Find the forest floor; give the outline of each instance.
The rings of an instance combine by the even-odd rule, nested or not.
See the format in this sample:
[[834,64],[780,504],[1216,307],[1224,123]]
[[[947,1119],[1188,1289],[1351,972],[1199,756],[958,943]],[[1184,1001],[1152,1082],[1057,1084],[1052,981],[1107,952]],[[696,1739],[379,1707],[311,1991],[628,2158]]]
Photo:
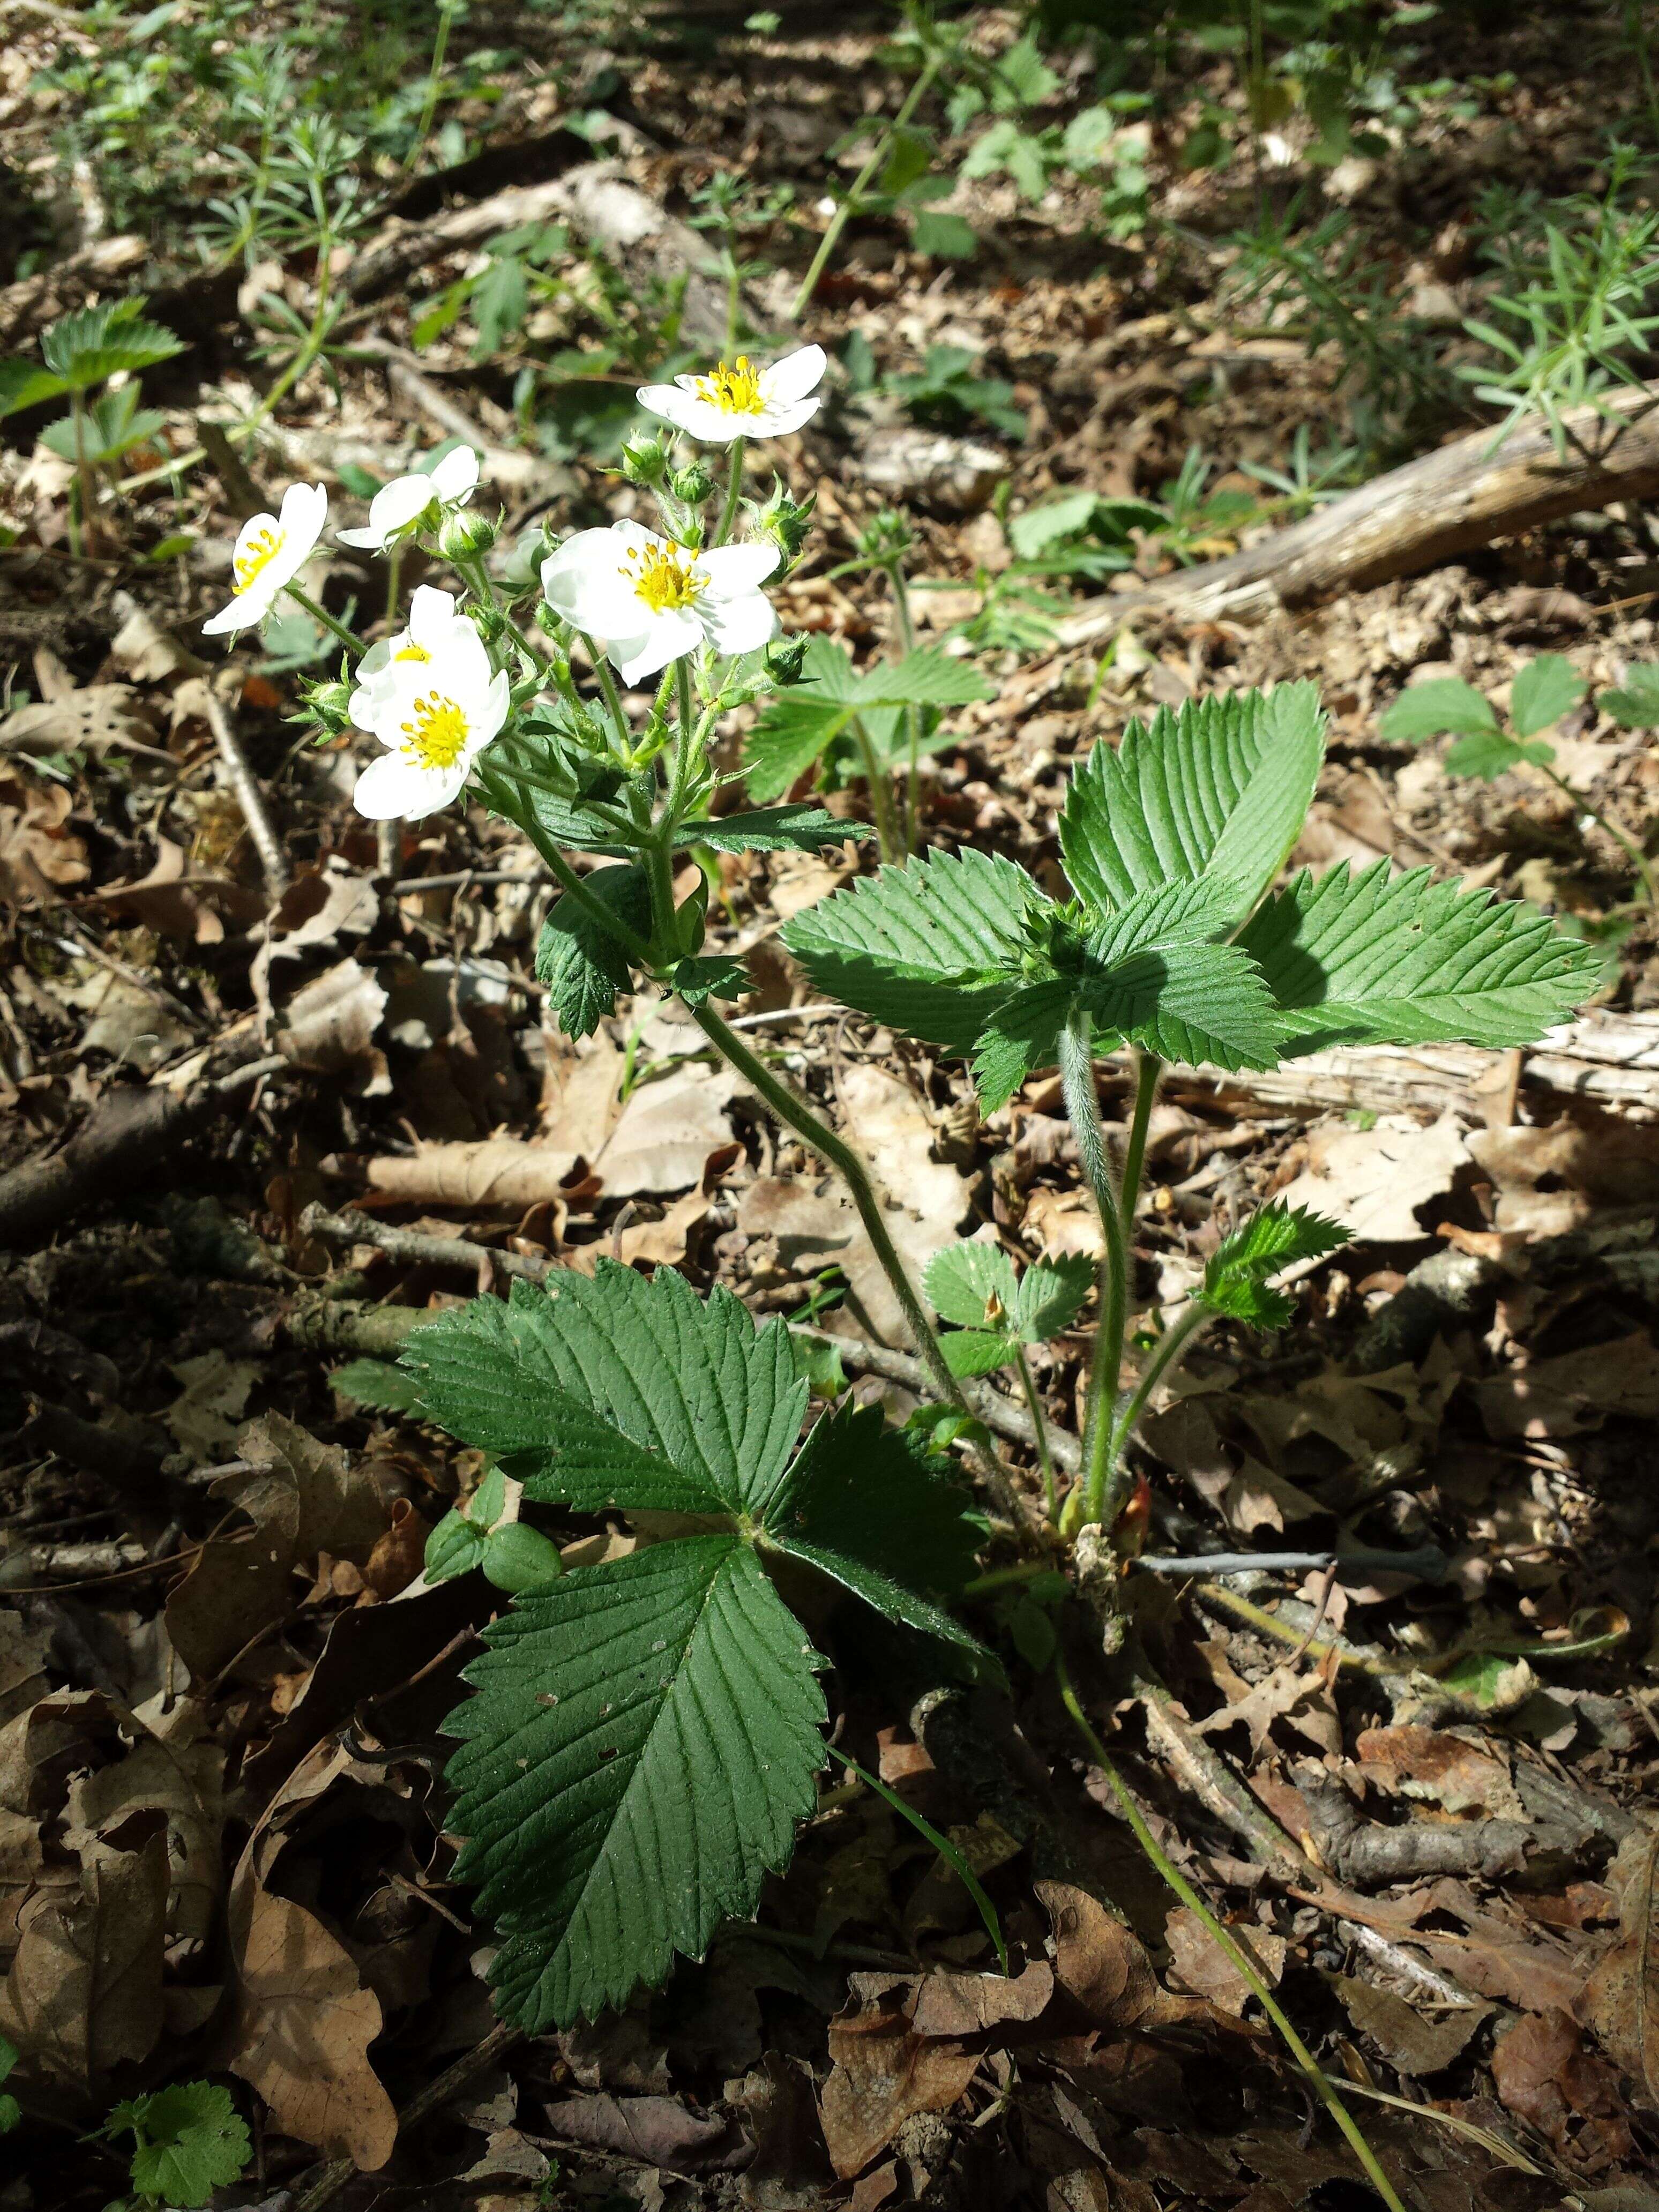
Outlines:
[[[1344,490],[1501,416],[1455,375],[1482,357],[1464,329],[1502,273],[1494,241],[1575,204],[1581,239],[1609,179],[1608,131],[1653,125],[1618,6],[1373,10],[1392,87],[1340,159],[1318,160],[1288,64],[1252,121],[1237,46],[1044,42],[1017,173],[956,173],[988,126],[920,109],[945,198],[878,201],[853,217],[812,298],[791,321],[811,250],[868,147],[841,144],[865,116],[891,113],[908,81],[882,58],[883,10],[422,10],[199,1],[153,11],[6,3],[0,110],[15,222],[0,245],[0,347],[21,357],[54,318],[140,291],[185,349],[143,376],[161,416],[70,529],[71,463],[36,442],[51,410],[8,420],[0,452],[0,2033],[21,2050],[0,2212],[95,2212],[128,2188],[127,2142],[88,2138],[116,2100],[188,2078],[229,2087],[252,2133],[252,2163],[216,2206],[739,2206],[1357,2212],[1380,2201],[1271,2032],[1255,1996],[1185,1907],[1172,1910],[1042,1667],[1050,1617],[1014,1593],[987,1596],[976,1625],[1021,1662],[1012,1697],[943,1686],[924,1656],[848,1605],[812,1632],[834,1663],[836,1743],[949,1833],[981,1877],[1023,1962],[1007,1981],[946,1860],[885,1801],[833,1763],[755,1922],[622,2013],[557,2035],[491,2039],[487,1934],[449,1870],[441,1723],[503,1602],[479,1574],[428,1583],[426,1534],[480,1477],[480,1455],[352,1395],[346,1364],[392,1354],[402,1316],[506,1286],[503,1261],[592,1269],[597,1258],[736,1289],[757,1315],[807,1311],[848,1345],[848,1385],[902,1417],[915,1401],[868,1371],[865,1348],[904,1346],[868,1244],[817,1164],[665,1002],[629,1000],[581,1044],[544,1024],[536,939],[552,895],[533,852],[498,821],[452,808],[387,852],[353,810],[351,741],[313,748],[289,718],[330,641],[300,616],[225,651],[199,623],[222,601],[238,520],[296,477],[329,486],[336,520],[418,453],[459,435],[483,453],[504,547],[632,511],[617,468],[635,385],[720,351],[727,315],[757,356],[821,342],[834,397],[800,436],[764,450],[797,496],[816,497],[808,556],[777,595],[785,627],[874,663],[893,648],[887,581],[855,564],[860,532],[903,507],[921,635],[972,658],[995,696],[950,712],[922,767],[926,837],[1001,852],[1057,883],[1056,807],[1071,764],[1133,718],[1213,690],[1310,678],[1332,718],[1328,763],[1293,864],[1426,866],[1573,916],[1607,950],[1594,1006],[1537,1054],[1332,1054],[1292,1075],[1173,1086],[1155,1111],[1134,1272],[1149,1327],[1250,1202],[1287,1193],[1356,1233],[1297,1284],[1293,1324],[1275,1337],[1224,1328],[1146,1427],[1146,1553],[1419,1554],[1416,1574],[1314,1566],[1132,1576],[1137,1639],[1156,1677],[1097,1651],[1079,1661],[1085,1705],[1168,1853],[1253,1955],[1413,2212],[1654,2212],[1659,2041],[1659,933],[1608,819],[1639,839],[1659,817],[1659,759],[1599,702],[1654,659],[1659,546],[1639,498],[1571,514],[1320,604],[1185,617],[1178,608],[1066,642],[1074,608],[1258,542]],[[1055,1079],[982,1120],[961,1065],[820,1003],[775,943],[778,926],[871,863],[852,841],[814,854],[727,857],[710,945],[747,957],[757,987],[739,1014],[873,1160],[908,1259],[981,1228],[1027,1259],[1098,1247]],[[1382,718],[1415,677],[1458,677],[1507,710],[1517,671],[1563,655],[1582,680],[1550,736],[1577,801],[1534,769],[1448,773],[1444,740],[1384,736]],[[289,123],[303,111],[353,143],[324,149],[337,322],[319,315],[315,205],[280,200]],[[1329,294],[1362,306],[1366,343],[1318,289],[1244,296],[1251,251],[1316,240]],[[47,1166],[116,1109],[175,1108],[71,1190]],[[558,198],[604,160],[666,226],[636,240]],[[1056,1431],[1078,1434],[1087,1325],[1034,1360]],[[385,570],[342,550],[313,588],[372,621]],[[1070,119],[1111,92],[1115,153],[1068,167],[1054,149]],[[922,252],[916,210],[956,216],[978,242],[960,258]],[[1012,9],[962,19],[994,59],[1017,46]],[[869,813],[852,759],[827,762],[828,805]],[[726,233],[708,219],[711,177],[747,188]],[[586,1557],[631,1540],[598,1520],[564,1534]]]

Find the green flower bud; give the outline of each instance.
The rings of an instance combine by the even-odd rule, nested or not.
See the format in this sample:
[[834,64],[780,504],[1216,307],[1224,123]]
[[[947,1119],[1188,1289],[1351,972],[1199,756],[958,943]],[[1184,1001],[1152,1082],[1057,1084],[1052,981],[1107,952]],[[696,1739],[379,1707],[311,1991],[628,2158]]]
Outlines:
[[777,544],[783,556],[782,568],[786,569],[798,559],[810,531],[816,495],[811,495],[802,502],[793,499],[781,479],[775,479],[773,489],[765,503],[745,502],[753,534],[767,537]]
[[809,633],[800,633],[776,640],[766,648],[766,672],[778,689],[787,688],[801,682],[805,658],[809,641]]
[[468,607],[467,611],[486,645],[493,647],[499,644],[507,633],[505,617],[500,610],[489,605],[475,603]]
[[657,438],[647,434],[635,434],[625,440],[621,453],[623,475],[629,483],[647,487],[654,485],[662,479],[667,465],[664,447]]
[[859,537],[859,551],[864,558],[879,563],[902,557],[913,546],[914,536],[908,519],[902,513],[885,509],[876,515]]
[[299,711],[289,719],[315,726],[317,743],[325,743],[353,727],[348,707],[353,687],[349,683],[336,678],[301,683]]
[[439,533],[439,548],[445,559],[459,562],[471,562],[481,556],[495,544],[498,533],[497,525],[488,517],[471,509],[462,509],[449,515],[444,521]]
[[669,478],[669,489],[676,499],[693,507],[701,507],[712,495],[714,487],[713,477],[702,462],[694,462],[672,473]]

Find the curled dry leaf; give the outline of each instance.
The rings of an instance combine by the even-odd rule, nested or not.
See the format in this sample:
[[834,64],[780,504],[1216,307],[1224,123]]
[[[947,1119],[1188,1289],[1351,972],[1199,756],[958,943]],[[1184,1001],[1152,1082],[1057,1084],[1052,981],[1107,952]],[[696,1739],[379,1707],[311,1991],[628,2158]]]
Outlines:
[[981,2063],[983,2052],[955,2040],[929,2038],[916,2032],[908,2014],[918,1989],[915,1978],[855,1974],[851,1978],[855,2008],[833,2021],[828,2035],[832,2069],[820,2097],[820,2120],[836,2177],[849,2180],[879,2154],[915,2113],[946,2111],[964,2093]]
[[99,756],[112,748],[154,751],[157,732],[145,702],[131,685],[115,684],[88,686],[58,699],[40,701],[15,709],[0,722],[0,752],[23,750],[87,750]]
[[387,1006],[388,995],[374,973],[350,957],[336,964],[303,986],[285,1006],[275,1038],[276,1048],[295,1065],[311,1073],[352,1075],[363,1096],[383,1095],[392,1088],[386,1058],[373,1042]]
[[1159,1986],[1145,1948],[1133,1932],[1115,1918],[1100,1900],[1077,1886],[1048,1878],[1035,1884],[1037,1896],[1049,1916],[1054,1938],[1054,1972],[1059,1984],[1097,2026],[1121,2032],[1194,2019],[1213,2021],[1214,2010],[1200,1999],[1171,1996]]
[[1619,1898],[1620,1929],[1619,1938],[1591,1976],[1576,2005],[1577,2017],[1589,2027],[1607,2052],[1627,2074],[1644,2105],[1659,2107],[1659,1927],[1656,1927],[1656,1870],[1659,1866],[1659,1832],[1645,1826],[1629,1836],[1620,1848],[1608,1880]]
[[[1196,1914],[1184,1905],[1170,1912],[1164,1926],[1174,1974],[1194,1996],[1207,1998],[1224,2012],[1240,2017],[1255,1996],[1245,1978]],[[1228,1932],[1251,1959],[1262,1980],[1272,1989],[1279,1984],[1289,1948],[1285,1938],[1258,1927],[1234,1924]]]
[[540,1203],[555,1203],[569,1196],[565,1186],[580,1164],[575,1155],[515,1139],[498,1138],[475,1142],[422,1146],[410,1156],[381,1156],[368,1160],[365,1173],[369,1191],[388,1200],[479,1212],[519,1212]]
[[0,772],[0,896],[14,903],[29,901],[51,902],[59,887],[84,881],[89,871],[84,842],[68,827],[75,807],[71,793],[63,784],[35,785],[19,772]]
[[264,896],[214,871],[190,871],[183,848],[159,834],[155,838],[156,859],[149,874],[132,883],[111,886],[90,895],[113,913],[162,935],[200,945],[216,945],[224,940],[226,919],[240,927],[255,920],[264,911]]

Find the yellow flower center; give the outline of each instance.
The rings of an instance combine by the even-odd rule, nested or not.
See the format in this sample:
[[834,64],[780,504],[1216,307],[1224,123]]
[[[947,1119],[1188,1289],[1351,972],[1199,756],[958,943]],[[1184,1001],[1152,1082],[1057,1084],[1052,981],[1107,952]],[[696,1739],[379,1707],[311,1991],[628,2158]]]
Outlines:
[[708,580],[683,550],[666,544],[648,547],[623,565],[619,572],[632,578],[636,595],[656,614],[691,606]]
[[429,663],[431,656],[428,650],[416,643],[410,642],[400,648],[392,657],[395,662]]
[[233,565],[234,581],[238,594],[245,593],[280,552],[285,542],[286,533],[274,526],[267,526],[258,531],[236,555]]
[[758,415],[763,405],[759,374],[747,356],[739,356],[734,367],[728,368],[723,362],[711,374],[697,380],[697,395],[727,414]]
[[417,765],[429,771],[444,771],[452,767],[462,754],[468,738],[468,717],[456,702],[434,692],[415,699],[410,720],[401,725],[406,741],[403,750]]

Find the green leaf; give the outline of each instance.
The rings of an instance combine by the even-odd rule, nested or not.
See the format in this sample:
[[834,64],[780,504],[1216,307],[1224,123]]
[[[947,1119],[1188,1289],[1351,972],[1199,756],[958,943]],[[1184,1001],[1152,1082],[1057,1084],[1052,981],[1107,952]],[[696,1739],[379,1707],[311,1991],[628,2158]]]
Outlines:
[[1272,1201],[1222,1242],[1207,1262],[1197,1299],[1213,1311],[1267,1329],[1285,1327],[1295,1310],[1289,1296],[1268,1287],[1268,1279],[1300,1261],[1324,1256],[1351,1241],[1347,1230],[1314,1212]]
[[1012,1363],[1015,1357],[1014,1340],[1009,1336],[972,1328],[957,1328],[944,1333],[939,1341],[949,1371],[959,1379],[985,1375]]
[[988,1018],[1018,983],[1033,922],[1052,905],[1023,870],[1001,858],[970,849],[956,855],[928,854],[902,869],[890,866],[792,917],[781,935],[818,988],[842,1002],[958,1055],[970,1054]]
[[0,361],[0,419],[53,398],[64,396],[70,388],[62,378],[33,362],[19,360]]
[[963,705],[990,697],[994,691],[969,663],[929,647],[912,653],[896,664],[879,664],[859,676],[846,649],[830,640],[815,637],[808,642],[800,682],[773,700],[759,717],[744,745],[744,771],[751,795],[763,801],[778,797],[796,781],[860,713],[884,708]]
[[976,1651],[977,1641],[948,1613],[919,1592],[929,1589],[949,1595],[962,1589],[972,1574],[982,1530],[972,1516],[968,1496],[954,1481],[933,1471],[935,1464],[919,1441],[888,1425],[877,1408],[847,1407],[818,1421],[764,1514],[764,1541],[817,1567],[893,1620]]
[[1054,544],[1079,535],[1091,526],[1099,495],[1088,489],[1067,493],[1023,512],[1008,521],[1007,536],[1014,553],[1022,559],[1035,559]]
[[943,1249],[928,1262],[924,1279],[926,1293],[941,1318],[966,1329],[1002,1328],[1004,1316],[1012,1315],[1018,1297],[1018,1280],[1012,1258],[1000,1246],[983,1241],[967,1241]]
[[[632,989],[633,974],[626,951],[566,892],[553,906],[542,927],[535,963],[537,977],[548,987],[549,1006],[564,1032],[574,1038],[586,1037],[615,1010],[618,993]],[[592,872],[584,880],[584,889],[641,935],[648,935],[651,923],[650,880],[641,866],[624,866]]]
[[1447,732],[1470,734],[1497,731],[1499,726],[1496,713],[1484,696],[1460,678],[1437,678],[1409,687],[1383,714],[1379,726],[1381,736],[1389,742],[1417,743]]
[[41,352],[48,368],[62,379],[66,388],[83,391],[118,372],[135,373],[183,352],[183,343],[173,333],[143,317],[143,301],[133,299],[78,311],[52,325],[41,337]]
[[1443,764],[1449,774],[1472,775],[1487,781],[1526,763],[1548,766],[1554,759],[1553,747],[1540,739],[1521,744],[1498,728],[1462,736],[1449,750]]
[[1659,664],[1633,664],[1627,669],[1623,685],[1602,692],[1598,698],[1599,708],[1622,727],[1644,728],[1659,726]]
[[434,1583],[465,1574],[482,1565],[488,1546],[488,1533],[459,1509],[451,1509],[432,1528],[424,1547],[423,1569],[425,1581]]
[[671,980],[673,991],[689,1005],[698,1006],[712,996],[731,1000],[741,998],[755,988],[741,961],[721,955],[684,957],[674,968]]
[[457,1798],[448,1823],[465,1840],[454,1872],[480,1884],[479,1902],[501,1937],[490,1973],[502,2012],[535,2034],[591,2017],[665,1978],[676,1954],[701,1958],[721,1921],[753,1913],[765,1875],[786,1863],[796,1822],[812,1810],[826,1709],[813,1673],[820,1662],[745,1543],[728,1534],[653,1544],[623,1559],[569,1573],[483,1632],[488,1651],[467,1670],[477,1693],[447,1723],[464,1741],[447,1770]]
[[1085,903],[1102,912],[1125,904],[1137,896],[1204,875],[1232,879],[1237,889],[1231,922],[1242,921],[1278,873],[1302,828],[1323,754],[1325,720],[1314,685],[1301,682],[1257,691],[1220,694],[1158,714],[1150,726],[1132,720],[1115,750],[1098,743],[1075,775],[1059,825],[1066,872]]
[[[15,2097],[8,2093],[0,2094],[0,2136],[11,2132],[21,2124],[21,2107]],[[0,2082],[3,2082],[16,2063],[20,2054],[15,2045],[3,2035],[0,2035]]]
[[1183,1065],[1214,1064],[1225,1068],[1273,1066],[1279,1057],[1279,1027],[1272,996],[1251,959],[1236,947],[1207,940],[1249,905],[1236,879],[1208,872],[1194,882],[1176,882],[1133,898],[1105,920],[1087,943],[1087,964],[1078,994],[1097,1027]]
[[1558,721],[1582,701],[1589,688],[1586,681],[1564,655],[1548,654],[1538,657],[1517,672],[1511,688],[1510,720],[1516,736],[1526,739]]
[[855,821],[843,821],[810,804],[799,803],[750,812],[735,813],[713,820],[685,822],[674,835],[677,848],[701,845],[720,853],[787,850],[815,851],[829,845],[864,839],[874,834],[869,825]]
[[857,679],[854,696],[859,705],[919,706],[948,707],[981,702],[994,696],[994,689],[967,659],[945,653],[933,647],[922,647],[906,655],[896,664],[878,664]]
[[1076,985],[1070,980],[1052,979],[1020,990],[990,1007],[973,1056],[973,1075],[982,1114],[998,1112],[1030,1076],[1057,1060],[1060,1037],[1076,999]]
[[1305,872],[1255,916],[1239,943],[1257,959],[1273,994],[1289,1017],[1286,1054],[1317,1050],[1336,1042],[1402,1044],[1462,1040],[1499,1048],[1529,1043],[1564,1019],[1596,988],[1600,961],[1593,947],[1568,937],[1531,907],[1433,879],[1426,868],[1391,878],[1386,860],[1351,878],[1346,862],[1316,880]]
[[763,803],[781,797],[810,769],[854,718],[855,707],[793,688],[770,701],[747,736],[742,758],[743,772],[750,797]]
[[1039,1261],[1028,1267],[1021,1279],[1015,1304],[1015,1329],[1024,1343],[1044,1343],[1069,1327],[1088,1297],[1095,1279],[1095,1265],[1086,1255],[1073,1255],[1053,1261]]
[[775,1320],[759,1331],[739,1301],[719,1287],[703,1302],[676,1272],[662,1268],[650,1280],[608,1260],[591,1277],[560,1270],[544,1289],[515,1280],[509,1302],[484,1297],[441,1316],[412,1334],[402,1355],[428,1415],[462,1443],[515,1459],[510,1469],[535,1502],[565,1503],[583,1512],[620,1509],[734,1516],[757,1509],[775,1486],[799,1431],[808,1391],[797,1376],[787,1328]]
[[133,2188],[142,2197],[191,2211],[208,2204],[215,2191],[237,2182],[251,2160],[252,2149],[247,2127],[237,2113],[229,2092],[221,2085],[198,2081],[174,2085],[116,2106],[104,2125],[107,2133],[132,2130],[139,2139],[131,2161]]
[[480,1563],[486,1578],[495,1587],[517,1596],[546,1588],[564,1572],[563,1563],[558,1547],[547,1535],[520,1521],[504,1522],[490,1529],[485,1540]]
[[418,1407],[418,1394],[413,1377],[389,1362],[368,1358],[354,1360],[335,1370],[331,1378],[332,1389],[357,1405],[372,1411],[408,1413]]
[[969,260],[981,250],[979,236],[963,217],[952,214],[921,209],[914,216],[912,242],[917,253],[930,259]]

